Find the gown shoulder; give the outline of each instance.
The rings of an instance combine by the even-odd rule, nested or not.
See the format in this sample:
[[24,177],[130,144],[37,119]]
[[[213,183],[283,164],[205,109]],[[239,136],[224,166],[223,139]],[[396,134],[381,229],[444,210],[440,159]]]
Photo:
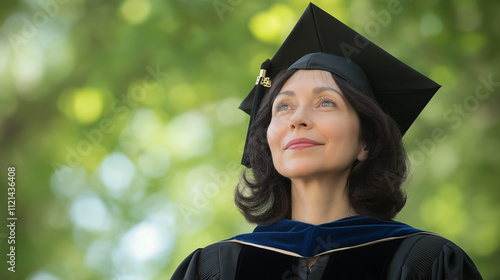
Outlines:
[[474,264],[467,254],[457,245],[445,238],[437,235],[419,234],[405,238],[394,255],[392,262],[389,268],[389,280],[432,279],[467,279],[478,280],[482,278]]
[[230,279],[234,279],[236,274],[237,265],[238,259],[241,249],[244,245],[232,242],[219,242],[210,245],[204,248],[197,249],[183,260],[172,276],[171,280],[207,280]]

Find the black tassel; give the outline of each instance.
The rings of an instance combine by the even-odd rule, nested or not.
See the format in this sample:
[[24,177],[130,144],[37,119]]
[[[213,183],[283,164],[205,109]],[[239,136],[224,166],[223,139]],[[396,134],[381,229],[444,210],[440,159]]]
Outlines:
[[254,122],[261,103],[263,97],[267,89],[270,85],[269,78],[265,77],[266,72],[270,69],[271,65],[271,61],[268,59],[262,63],[261,67],[261,71],[256,83],[252,106],[245,144],[241,164],[247,167],[247,168],[251,168],[248,153],[249,155],[248,144],[249,139],[252,134],[252,126]]

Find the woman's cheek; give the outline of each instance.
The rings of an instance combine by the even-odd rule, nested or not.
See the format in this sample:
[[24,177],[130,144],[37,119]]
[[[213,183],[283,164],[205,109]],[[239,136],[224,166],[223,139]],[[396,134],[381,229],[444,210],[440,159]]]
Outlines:
[[273,159],[278,155],[280,147],[281,147],[281,141],[283,137],[283,130],[278,124],[277,126],[277,122],[273,120],[268,128],[267,135],[267,139],[273,158]]
[[274,117],[271,121],[271,122],[268,128],[268,136],[269,138],[270,134],[276,136],[283,133],[286,128],[286,121],[284,117],[283,117],[277,116],[279,117]]
[[268,128],[267,133],[267,142],[269,147],[270,147],[272,153],[273,149],[273,144],[274,138],[272,125],[274,125],[271,123]]

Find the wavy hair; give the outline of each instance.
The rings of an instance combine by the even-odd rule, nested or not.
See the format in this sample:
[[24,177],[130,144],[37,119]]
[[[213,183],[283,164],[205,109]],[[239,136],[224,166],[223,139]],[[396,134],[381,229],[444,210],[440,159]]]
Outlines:
[[[406,203],[406,196],[401,187],[407,176],[409,163],[402,140],[402,135],[396,122],[388,115],[382,109],[375,100],[362,93],[351,83],[332,72],[333,78],[350,104],[357,114],[360,124],[360,138],[367,146],[368,154],[365,160],[361,161],[356,160],[351,168],[346,185],[350,205],[358,214],[386,220],[393,219]],[[271,153],[267,140],[267,131],[272,115],[272,105],[276,97],[285,83],[298,69],[291,69],[278,74],[271,88],[262,101],[251,130],[251,134],[248,142],[250,169],[245,170],[235,192],[235,203],[245,217],[249,222],[261,225],[268,224],[291,217],[291,180],[278,173],[273,164]]]

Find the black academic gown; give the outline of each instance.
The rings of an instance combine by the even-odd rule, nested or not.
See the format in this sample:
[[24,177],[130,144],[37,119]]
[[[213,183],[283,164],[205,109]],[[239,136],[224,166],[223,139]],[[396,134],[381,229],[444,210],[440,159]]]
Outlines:
[[[201,279],[290,279],[298,280],[303,279],[313,280],[324,279],[427,279],[482,279],[478,271],[469,257],[457,246],[445,238],[425,232],[419,231],[407,235],[384,238],[377,237],[377,240],[343,248],[327,250],[319,254],[319,258],[309,270],[305,262],[305,258],[297,256],[292,252],[277,248],[235,239],[219,242],[195,251],[184,260],[179,266],[172,277],[173,280],[184,279],[196,280]],[[271,245],[278,248],[282,245]],[[322,239],[315,236],[314,240]]]

